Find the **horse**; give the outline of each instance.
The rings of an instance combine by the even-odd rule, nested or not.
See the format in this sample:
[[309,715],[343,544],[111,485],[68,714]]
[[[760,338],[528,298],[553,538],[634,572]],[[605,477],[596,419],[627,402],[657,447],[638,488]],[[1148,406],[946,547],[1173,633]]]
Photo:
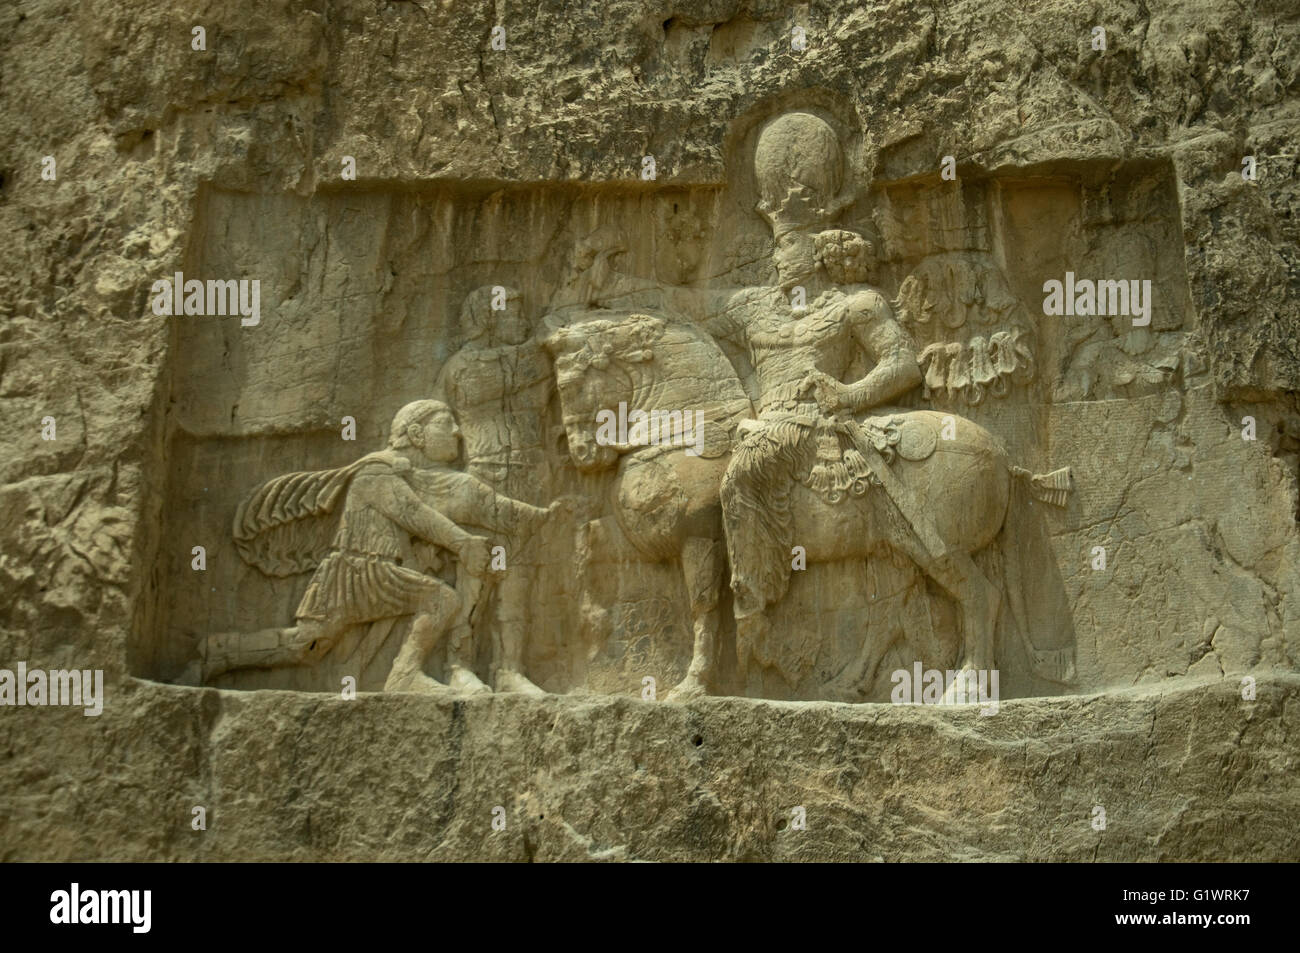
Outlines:
[[[681,701],[709,693],[716,661],[719,604],[726,552],[722,517],[733,447],[754,417],[752,404],[729,358],[706,332],[689,321],[638,312],[600,309],[573,316],[543,341],[552,357],[569,455],[581,473],[615,469],[610,498],[613,519],[644,559],[660,562],[679,557],[690,597],[694,642],[689,672],[667,698]],[[1012,515],[1012,481],[1025,480],[1036,499],[1064,506],[1069,484],[1069,468],[1038,476],[1011,464],[998,437],[969,420],[927,410],[902,410],[871,419],[892,434],[887,461],[867,447],[869,474],[851,481],[841,499],[798,482],[789,488],[790,519],[809,563],[868,557],[888,546],[908,557],[956,601],[962,617],[963,673],[993,668],[993,635],[1003,603],[1008,602],[1036,673],[1055,681],[1068,681],[1063,658],[1034,650],[1028,639],[1019,578],[1006,579],[1008,600],[972,558],[998,540]],[[697,447],[672,439],[650,446],[601,438],[597,415],[616,407],[627,416],[693,410],[703,416],[705,435]],[[744,683],[758,618],[737,619],[737,662]]]

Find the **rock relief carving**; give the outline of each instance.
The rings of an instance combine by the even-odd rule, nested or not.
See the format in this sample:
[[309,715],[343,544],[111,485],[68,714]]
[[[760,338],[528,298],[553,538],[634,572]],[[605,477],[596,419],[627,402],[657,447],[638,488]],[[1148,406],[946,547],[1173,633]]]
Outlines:
[[[642,479],[650,487],[639,498],[674,501],[674,516],[720,505],[734,601],[737,657],[743,678],[750,656],[774,636],[765,617],[789,585],[791,546],[801,545],[810,561],[874,555],[883,545],[906,554],[962,607],[962,670],[987,670],[993,664],[993,630],[1005,594],[976,565],[971,556],[1000,539],[1005,524],[1023,514],[1010,513],[1013,482],[1023,483],[1034,498],[1063,505],[1069,484],[1068,469],[1039,477],[1011,464],[998,438],[970,421],[952,418],[952,440],[938,440],[946,418],[934,412],[894,410],[887,404],[922,382],[917,355],[884,296],[863,282],[871,255],[869,243],[845,230],[818,230],[840,210],[838,145],[830,128],[814,116],[793,113],[770,124],[759,140],[755,166],[764,198],[759,207],[772,225],[778,286],[738,290],[700,324],[714,339],[733,339],[748,349],[760,392],[753,417],[741,417],[720,484],[677,479],[666,467]],[[591,428],[596,406],[616,401],[645,411],[648,398],[663,399],[662,381],[688,383],[671,397],[675,406],[709,406],[717,382],[736,377],[719,348],[685,347],[662,340],[668,324],[611,309],[611,314],[559,330],[551,338],[570,443],[583,467],[619,466],[621,476],[635,465],[637,454],[615,464],[619,448],[598,447]],[[706,691],[712,666],[712,640],[698,632],[690,678],[678,694]],[[1070,677],[1070,656],[1030,648],[1039,675],[1062,682]],[[843,376],[860,351],[874,366],[863,378],[846,382]],[[796,312],[789,296],[798,287],[812,300],[805,313]],[[1023,621],[1014,579],[1005,596]],[[644,337],[647,327],[660,338],[653,347]],[[586,303],[613,303],[594,293]]]
[[[291,627],[212,634],[200,642],[199,655],[177,681],[200,685],[234,669],[316,664],[327,653],[373,655],[398,619],[413,615],[413,625],[394,662],[384,690],[433,693],[451,690],[422,671],[441,638],[462,639],[482,598],[490,561],[489,539],[466,530],[458,521],[506,532],[534,532],[548,516],[562,509],[558,502],[545,509],[497,494],[483,481],[447,466],[459,456],[460,428],[446,403],[424,399],[404,406],[393,419],[388,447],[337,470],[287,474],[262,484],[239,506],[233,534],[242,557],[270,576],[314,571]],[[449,556],[455,557],[454,585],[439,577]]]
[[[1038,475],[1014,464],[996,434],[970,420],[903,404],[917,390],[975,404],[1033,376],[1032,328],[995,268],[976,254],[927,259],[903,281],[894,302],[874,283],[880,260],[875,244],[838,220],[856,198],[837,136],[824,119],[792,112],[766,124],[753,155],[759,212],[770,226],[775,284],[720,289],[677,286],[633,276],[617,267],[630,246],[622,228],[603,225],[580,239],[542,318],[545,334],[532,336],[519,291],[498,285],[473,289],[460,307],[462,345],[441,368],[428,398],[409,404],[394,419],[389,447],[338,470],[289,474],[257,487],[236,514],[234,537],[241,557],[270,577],[313,572],[292,627],[208,635],[180,680],[199,685],[239,668],[313,664],[328,652],[371,658],[399,619],[413,620],[385,688],[402,691],[541,691],[525,674],[530,607],[539,597],[539,538],[567,528],[577,502],[554,496],[560,481],[550,449],[553,427],[564,435],[565,466],[605,480],[578,530],[576,574],[580,582],[616,563],[604,554],[617,538],[647,564],[679,565],[692,639],[689,668],[667,698],[680,701],[708,693],[748,693],[750,665],[771,660],[782,640],[794,637],[770,622],[789,589],[795,548],[812,564],[889,558],[909,561],[956,605],[960,630],[945,633],[964,672],[996,667],[995,631],[1005,614],[1040,678],[1068,683],[1074,662],[1070,648],[1036,648],[1015,536],[1033,501],[1064,506],[1070,487],[1068,467]],[[670,421],[656,442],[602,435],[599,421],[616,407],[621,415]],[[507,542],[509,569],[491,571],[486,531]],[[490,671],[475,672],[475,631],[492,634]],[[722,638],[734,632],[736,673],[728,682],[721,674]],[[444,641],[446,686],[426,674],[430,655]],[[728,358],[724,343],[744,353],[753,372],[747,381]],[[583,584],[578,619],[597,615]],[[865,668],[871,677],[887,646],[880,645]]]
[[[538,339],[532,337],[522,309],[522,296],[516,289],[484,285],[466,297],[460,313],[465,345],[442,366],[433,393],[448,402],[458,417],[464,442],[466,473],[510,499],[541,505],[549,498],[549,461],[545,450],[549,431],[547,410],[552,391],[550,362]],[[529,601],[537,585],[539,556],[536,547],[517,540],[504,548],[509,562],[492,597],[490,626],[496,651],[491,678],[498,690],[542,693],[524,674],[524,653]],[[464,640],[472,631],[465,627],[448,645],[449,684],[465,693],[479,693],[491,690],[473,673],[474,648]],[[494,295],[501,307],[492,309]]]

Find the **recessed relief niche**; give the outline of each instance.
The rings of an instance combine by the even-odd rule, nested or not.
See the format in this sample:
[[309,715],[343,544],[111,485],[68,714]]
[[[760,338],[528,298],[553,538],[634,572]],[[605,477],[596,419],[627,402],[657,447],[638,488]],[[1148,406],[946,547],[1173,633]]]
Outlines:
[[[1204,623],[1193,595],[1181,614],[1146,612],[1140,587],[1114,581],[1114,563],[1161,550],[1161,533],[1186,521],[1166,499],[1176,485],[1194,510],[1198,440],[1179,423],[1200,398],[1182,350],[1188,323],[1182,232],[1169,167],[1147,162],[882,182],[861,166],[860,134],[832,113],[797,109],[752,118],[734,135],[726,182],[694,187],[629,183],[448,184],[435,190],[322,191],[310,197],[208,191],[185,271],[199,279],[259,280],[261,318],[177,317],[159,481],[164,497],[156,573],[130,656],[137,675],[185,684],[337,692],[351,680],[358,691],[617,693],[674,701],[712,694],[790,700],[886,701],[934,669],[950,702],[968,688],[1003,698],[1090,691],[1190,669],[1184,643]],[[1119,619],[1144,640],[1111,633]]]

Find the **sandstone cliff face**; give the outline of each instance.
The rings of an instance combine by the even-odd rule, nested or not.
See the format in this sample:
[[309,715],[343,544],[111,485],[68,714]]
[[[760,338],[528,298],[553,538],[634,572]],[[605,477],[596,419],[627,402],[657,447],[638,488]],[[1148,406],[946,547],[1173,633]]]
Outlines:
[[[101,718],[56,708],[0,709],[0,857],[7,859],[297,858],[706,859],[1296,859],[1294,727],[1300,585],[1297,474],[1300,470],[1300,86],[1300,17],[1291,4],[1110,3],[1093,12],[1068,2],[840,5],[742,2],[470,5],[381,1],[203,4],[17,2],[0,15],[0,550],[0,667],[103,669],[108,697]],[[845,220],[869,224],[887,251],[879,279],[892,293],[926,261],[960,260],[1005,275],[1005,293],[1036,313],[1043,281],[1082,261],[1099,270],[1141,267],[1159,289],[1151,328],[1052,325],[1040,341],[1037,376],[1020,411],[984,404],[971,417],[1009,431],[1026,467],[1072,466],[1078,497],[1045,531],[1077,643],[1078,678],[1065,697],[1008,702],[994,719],[963,711],[710,699],[687,706],[583,696],[444,700],[201,690],[168,686],[201,630],[251,623],[252,603],[290,615],[297,596],[215,566],[205,594],[188,573],[190,542],[228,532],[231,508],[257,478],[351,460],[336,423],[350,413],[369,447],[455,348],[459,297],[506,267],[530,295],[548,293],[576,234],[612,220],[642,226],[655,240],[633,252],[635,271],[670,284],[760,282],[771,240],[753,209],[752,142],[763,120],[789,109],[814,109],[843,134],[849,174],[863,185]],[[159,277],[204,271],[265,277],[264,333],[256,345],[236,324],[153,315],[149,288]],[[556,635],[533,653],[544,687],[639,695],[638,666],[661,666],[661,685],[679,678],[690,641],[602,668]],[[815,698],[827,654],[799,646],[772,653],[788,698]],[[824,576],[790,604],[821,606],[837,578]],[[227,687],[318,689],[249,673]],[[957,158],[958,183],[938,177],[943,155]],[[190,829],[193,806],[208,807],[209,830]],[[794,807],[806,807],[807,831],[786,829]],[[1244,673],[1258,678],[1256,701],[1239,696]],[[1087,559],[1105,546],[1111,569],[1098,574]],[[1104,832],[1088,824],[1095,805],[1113,819]],[[492,833],[494,806],[505,807],[507,831]],[[645,155],[656,158],[656,181],[641,180]],[[1024,695],[1059,691],[1026,679]],[[1240,439],[1247,414],[1258,439]]]

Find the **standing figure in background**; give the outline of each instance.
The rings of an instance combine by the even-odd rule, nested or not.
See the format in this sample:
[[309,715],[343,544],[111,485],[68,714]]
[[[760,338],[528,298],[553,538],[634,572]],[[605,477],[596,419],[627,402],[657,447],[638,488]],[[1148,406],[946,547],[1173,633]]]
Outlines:
[[[505,497],[541,506],[549,499],[551,479],[545,450],[549,424],[547,416],[554,380],[548,356],[537,339],[531,337],[518,290],[496,286],[482,286],[468,294],[459,313],[464,346],[443,365],[433,390],[456,409],[464,436],[467,472]],[[496,588],[491,681],[497,691],[543,693],[522,673],[530,599],[538,576],[539,558],[536,545],[525,547],[516,533],[506,539],[506,572]],[[449,679],[452,686],[471,693],[489,690],[472,671],[474,654],[471,637],[453,638],[449,648]]]

